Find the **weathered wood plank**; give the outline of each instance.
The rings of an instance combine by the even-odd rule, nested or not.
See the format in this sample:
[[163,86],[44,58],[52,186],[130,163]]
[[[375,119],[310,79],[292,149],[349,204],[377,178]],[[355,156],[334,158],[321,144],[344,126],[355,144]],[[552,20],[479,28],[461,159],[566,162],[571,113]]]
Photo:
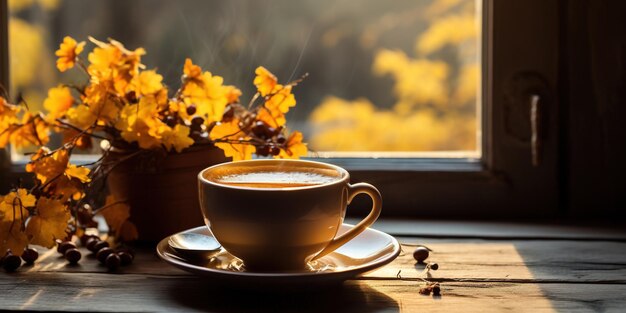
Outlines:
[[[54,311],[225,311],[246,312],[269,311],[323,311],[338,310],[355,312],[404,311],[469,311],[498,312],[507,310],[520,311],[621,311],[626,305],[626,243],[610,242],[550,241],[524,240],[504,241],[400,238],[406,252],[393,263],[364,277],[349,281],[341,287],[326,287],[308,290],[277,290],[248,291],[224,289],[217,282],[193,276],[161,262],[151,248],[140,248],[134,263],[111,275],[87,252],[79,266],[70,266],[54,251],[41,251],[41,259],[32,267],[21,267],[17,273],[9,274],[0,273],[0,309],[13,310],[20,309]],[[428,260],[439,263],[441,269],[431,272],[429,279],[442,282],[443,294],[440,299],[419,295],[418,290],[423,285],[421,269],[423,265],[415,265],[411,253],[414,243],[425,244],[435,251]],[[400,270],[400,280],[396,277]]]
[[[431,272],[433,278],[445,280],[562,282],[609,282],[626,283],[626,243],[612,242],[546,241],[516,241],[448,240],[399,238],[401,242],[425,244],[435,251],[428,260],[440,264],[440,270]],[[39,261],[33,267],[23,267],[19,271],[38,272],[86,272],[99,273],[106,272],[106,268],[98,263],[92,255],[85,251],[79,266],[70,266],[54,251],[43,252]],[[124,274],[178,275],[187,275],[186,273],[168,265],[158,259],[152,249],[140,249],[133,265],[121,268],[118,272]],[[373,278],[395,278],[399,271],[401,276],[407,278],[422,277],[423,265],[415,264],[411,254],[415,247],[403,245],[404,253],[392,263],[366,276]]]
[[126,275],[116,275],[81,273],[19,273],[10,279],[0,280],[1,299],[0,308],[10,310],[81,311],[119,311],[132,312],[151,311],[176,312],[180,311],[243,312],[289,311],[310,312],[342,311],[351,312],[395,312],[400,311],[413,312],[420,311],[437,312],[470,311],[490,312],[515,311],[542,312],[565,311],[619,311],[626,307],[626,285],[592,284],[564,284],[447,282],[442,284],[442,297],[422,296],[417,292],[424,283],[404,280],[372,280],[350,281],[342,286],[307,290],[253,291],[222,289],[212,282],[194,277],[174,277],[130,274]]
[[[626,243],[612,242],[548,241],[486,241],[472,240],[460,241],[424,240],[401,238],[402,243],[423,243],[435,251],[427,261],[436,262],[440,265],[439,271],[431,271],[434,278],[479,281],[487,280],[496,281],[517,281],[524,280],[538,282],[607,282],[626,283]],[[394,277],[400,269],[402,277],[420,277],[422,265],[416,265],[411,254],[414,248],[403,245],[404,254],[388,266],[369,274],[368,277]]]

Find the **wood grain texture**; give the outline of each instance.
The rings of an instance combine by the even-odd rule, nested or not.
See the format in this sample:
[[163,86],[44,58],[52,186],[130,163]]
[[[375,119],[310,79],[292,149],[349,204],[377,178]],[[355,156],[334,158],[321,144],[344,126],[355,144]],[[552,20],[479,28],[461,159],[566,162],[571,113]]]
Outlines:
[[[225,288],[213,281],[196,277],[167,265],[158,259],[151,249],[139,249],[134,264],[111,274],[87,253],[79,266],[70,266],[54,251],[42,251],[41,258],[34,266],[21,268],[14,274],[0,273],[0,309],[8,310],[59,311],[122,311],[129,312],[162,311],[170,312],[189,311],[234,312],[300,312],[331,311],[364,312],[409,312],[422,311],[445,312],[472,312],[531,311],[535,312],[574,311],[621,311],[626,305],[626,243],[604,242],[513,240],[508,241],[423,239],[412,237],[399,238],[406,252],[388,266],[340,285],[294,290],[249,290]],[[428,260],[440,264],[440,269],[422,276],[423,265],[416,265],[411,254],[412,244],[424,244],[435,251]],[[442,282],[442,297],[421,296],[417,291],[425,284],[421,278]]]

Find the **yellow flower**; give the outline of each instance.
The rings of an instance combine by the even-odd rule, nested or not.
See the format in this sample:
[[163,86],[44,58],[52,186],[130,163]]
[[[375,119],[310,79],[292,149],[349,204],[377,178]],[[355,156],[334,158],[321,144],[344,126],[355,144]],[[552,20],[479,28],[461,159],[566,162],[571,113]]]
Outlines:
[[46,117],[47,117],[48,121],[53,121],[58,118],[62,117],[72,105],[74,101],[69,88],[62,86],[58,86],[60,87],[50,88],[48,92],[48,97],[45,99],[43,104],[45,109],[49,112]]
[[194,104],[197,110],[196,115],[202,116],[207,124],[221,120],[225,108],[228,103],[227,94],[227,89],[223,84],[223,78],[219,76],[215,76],[207,71],[202,74],[197,80],[190,81],[184,85],[182,93],[183,98],[186,105]]
[[277,78],[270,72],[266,68],[259,66],[255,71],[256,76],[253,82],[261,96],[266,96],[274,92],[282,87],[281,85],[277,84]]
[[24,188],[19,188],[15,191],[13,191],[3,197],[0,198],[0,220],[9,221],[25,221],[29,215],[29,211],[25,208],[34,207],[37,199]]
[[189,137],[190,129],[189,127],[182,125],[178,124],[173,127],[175,128],[165,132],[163,136],[163,143],[167,148],[169,150],[174,149],[180,153],[184,149],[190,146],[194,143],[194,140]]
[[224,86],[226,91],[226,95],[227,101],[228,104],[237,103],[239,102],[239,98],[242,94],[241,90],[240,90],[234,86]]
[[61,201],[42,197],[37,201],[36,210],[37,214],[31,217],[26,227],[26,232],[31,244],[39,245],[44,247],[51,248],[55,245],[55,239],[64,239],[67,235],[66,230],[68,222],[70,218],[70,212]]
[[216,146],[224,151],[225,156],[230,157],[235,161],[250,159],[256,149],[253,145],[242,142],[251,139],[239,128],[239,119],[234,119],[229,122],[219,122],[211,131],[210,136],[211,140],[218,141],[214,144]]
[[163,77],[157,73],[153,70],[149,70],[140,72],[138,76],[135,77],[132,83],[135,91],[137,93],[140,95],[151,95],[157,93],[165,87],[161,84]]
[[54,54],[59,57],[57,60],[57,67],[59,71],[63,72],[74,67],[76,60],[78,56],[82,51],[85,45],[85,41],[78,43],[72,37],[66,36],[61,44],[59,49]]
[[295,97],[291,92],[291,85],[281,89],[276,93],[269,97],[263,106],[258,112],[257,119],[263,121],[267,124],[275,128],[279,126],[283,126],[286,122],[285,113],[287,113],[291,107],[296,105]]
[[90,84],[85,90],[85,94],[83,98],[84,105],[77,106],[75,110],[70,110],[67,115],[71,122],[76,123],[74,124],[83,130],[96,123],[101,126],[112,123],[118,118],[119,108],[115,98],[110,93],[110,87],[107,86],[107,83],[101,83],[99,84]]
[[121,131],[121,135],[124,140],[130,143],[137,142],[140,148],[147,149],[153,149],[161,146],[163,134],[171,129],[159,119],[158,110],[158,103],[154,97],[142,97],[139,103],[125,106],[120,113],[120,117],[115,125],[116,128]]
[[200,79],[202,72],[201,68],[198,66],[193,64],[191,59],[190,58],[186,58],[184,66],[183,71],[184,74],[186,79],[194,80],[196,79]]
[[302,133],[298,131],[294,131],[287,140],[285,144],[285,148],[281,150],[279,155],[274,158],[287,158],[296,159],[306,155],[308,151],[306,144],[301,141],[303,141],[303,137]]
[[125,48],[120,42],[110,39],[108,44],[89,37],[90,40],[98,46],[87,56],[90,64],[87,70],[91,77],[92,83],[98,83],[106,81],[111,81],[115,92],[121,95],[125,95],[132,79],[139,74],[139,69],[144,67],[141,63],[141,56],[146,53],[142,47],[131,51]]

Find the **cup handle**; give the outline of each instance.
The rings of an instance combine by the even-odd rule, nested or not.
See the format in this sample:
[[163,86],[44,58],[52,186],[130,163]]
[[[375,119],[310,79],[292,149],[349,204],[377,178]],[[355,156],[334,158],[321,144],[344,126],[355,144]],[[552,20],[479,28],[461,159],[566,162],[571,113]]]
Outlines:
[[335,238],[319,253],[314,257],[311,260],[317,259],[335,250],[358,235],[375,222],[381,213],[382,203],[382,198],[380,193],[377,188],[367,183],[358,183],[352,185],[348,184],[348,197],[347,201],[348,205],[356,195],[363,193],[369,195],[373,202],[372,208],[369,214],[360,222],[356,226],[345,233]]

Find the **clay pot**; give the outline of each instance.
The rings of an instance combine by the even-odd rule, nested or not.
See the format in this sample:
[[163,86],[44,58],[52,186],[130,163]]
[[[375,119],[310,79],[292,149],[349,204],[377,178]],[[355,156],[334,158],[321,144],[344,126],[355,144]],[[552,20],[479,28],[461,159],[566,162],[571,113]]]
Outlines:
[[110,192],[118,199],[127,201],[131,208],[131,215],[130,219],[137,227],[140,241],[157,242],[167,236],[177,232],[204,224],[198,200],[197,176],[200,171],[212,165],[229,161],[220,149],[210,146],[189,147],[181,153],[172,153],[159,155],[151,153],[142,153],[128,158],[134,151],[115,150],[106,157],[117,158],[122,161],[108,174],[107,183]]

